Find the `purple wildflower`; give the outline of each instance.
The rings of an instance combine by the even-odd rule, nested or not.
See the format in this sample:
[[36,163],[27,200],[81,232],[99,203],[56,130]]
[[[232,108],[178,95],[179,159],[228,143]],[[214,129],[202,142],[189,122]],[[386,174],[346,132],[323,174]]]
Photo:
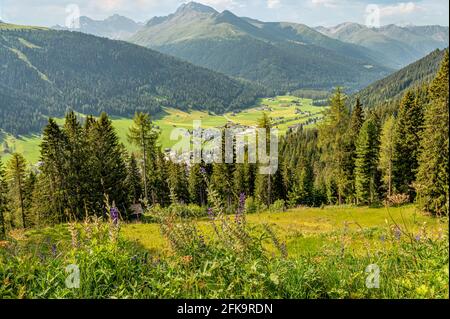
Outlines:
[[240,224],[242,219],[245,208],[245,203],[246,197],[245,193],[241,193],[239,198],[239,202],[238,209],[236,216],[236,223],[239,224]]
[[209,217],[213,220],[214,220],[214,216],[215,218],[213,211],[213,209],[212,208],[208,208],[208,211],[207,212]]
[[203,167],[200,168],[200,173],[204,175],[206,175],[207,172],[205,168]]
[[114,206],[110,209],[110,216],[113,223],[113,224],[117,225],[119,220],[119,213],[118,209]]
[[401,231],[397,226],[394,231],[394,235],[397,240],[399,240],[401,236]]
[[415,240],[418,241],[422,240],[421,239],[421,235],[419,234],[415,236]]
[[384,243],[386,239],[386,237],[387,236],[384,235],[380,236],[381,243],[382,241]]
[[55,257],[57,253],[57,248],[55,244],[53,244],[51,248],[52,252],[52,255]]

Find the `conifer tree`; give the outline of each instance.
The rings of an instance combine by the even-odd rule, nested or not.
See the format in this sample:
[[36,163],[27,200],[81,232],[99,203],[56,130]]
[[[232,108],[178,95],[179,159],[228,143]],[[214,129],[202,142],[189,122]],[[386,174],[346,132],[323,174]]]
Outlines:
[[338,204],[342,204],[344,200],[351,182],[351,178],[346,167],[351,157],[348,146],[348,136],[347,132],[349,125],[350,114],[348,109],[345,104],[345,98],[338,87],[331,99],[331,107],[325,112],[323,121],[319,126],[319,145],[322,151],[322,161],[325,165],[324,171],[327,181],[329,197],[330,202],[333,201],[332,194],[333,185],[336,185],[337,199]]
[[130,127],[128,137],[129,142],[136,146],[140,149],[142,156],[143,169],[142,170],[144,189],[144,196],[147,201],[149,200],[149,191],[151,193],[153,205],[156,203],[156,191],[153,187],[149,190],[149,179],[150,183],[154,179],[155,163],[157,156],[157,152],[156,145],[159,134],[151,120],[150,115],[140,112],[135,114],[132,127]]
[[394,136],[395,118],[391,115],[385,122],[382,129],[380,143],[380,158],[379,167],[381,171],[383,183],[387,196],[392,196],[392,180],[393,166],[394,144]]
[[26,221],[25,202],[25,185],[27,170],[26,165],[26,161],[22,155],[18,153],[14,153],[11,157],[7,164],[6,171],[6,178],[8,185],[10,202],[14,212],[16,212],[20,214],[21,223],[23,228],[27,227]]
[[129,208],[128,194],[128,190],[126,182],[127,174],[127,169],[123,158],[124,148],[120,143],[111,121],[105,113],[102,113],[97,121],[93,122],[88,132],[86,132],[87,138],[88,161],[90,166],[89,171],[91,172],[90,179],[87,183],[93,202],[91,203],[93,211],[101,212],[105,210],[105,197],[107,197],[111,204],[114,203],[125,216]]
[[51,117],[43,132],[42,142],[40,146],[40,167],[41,175],[38,182],[40,184],[39,189],[35,194],[35,204],[33,210],[44,216],[54,214],[59,222],[64,222],[64,209],[67,202],[68,191],[67,186],[67,180],[65,168],[66,162],[66,149],[68,141],[65,134]]
[[441,67],[436,77],[431,84],[429,90],[431,103],[427,106],[425,113],[424,129],[420,146],[421,150],[419,158],[419,167],[417,177],[416,188],[418,195],[417,201],[421,209],[436,214],[449,214],[449,117],[449,53],[447,49]]
[[5,216],[7,209],[8,199],[7,194],[8,196],[8,186],[6,180],[5,171],[3,167],[3,164],[0,157],[0,238],[5,238],[6,236],[6,223]]
[[126,182],[129,190],[129,194],[130,202],[134,204],[138,203],[142,196],[142,180],[135,155],[131,154],[129,158],[127,169],[127,178]]
[[355,106],[352,111],[349,126],[347,141],[346,141],[348,156],[346,156],[345,170],[350,182],[347,196],[349,196],[352,202],[354,201],[355,191],[355,179],[354,175],[356,156],[356,146],[359,134],[362,126],[364,122],[364,114],[360,100],[357,98]]
[[418,159],[421,133],[423,125],[423,110],[422,105],[418,103],[419,101],[410,89],[405,95],[401,103],[396,124],[394,136],[393,178],[392,178],[394,190],[398,193],[408,194],[412,199],[414,195],[413,183],[416,178],[416,171],[418,167]]
[[356,146],[355,177],[356,196],[358,204],[370,204],[376,201],[377,197],[378,177],[378,172],[377,174],[379,159],[379,139],[377,123],[373,116],[364,123],[359,134]]
[[204,177],[202,173],[202,168],[201,164],[196,164],[192,165],[189,174],[188,182],[189,186],[188,186],[190,202],[191,202],[200,206],[206,205],[207,193],[206,195],[207,187]]

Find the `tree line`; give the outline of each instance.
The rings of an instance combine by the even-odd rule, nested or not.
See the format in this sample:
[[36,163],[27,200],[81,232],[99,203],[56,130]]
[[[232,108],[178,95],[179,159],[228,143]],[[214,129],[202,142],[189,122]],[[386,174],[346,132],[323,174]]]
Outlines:
[[[136,113],[127,138],[139,151],[130,154],[119,139],[107,114],[103,112],[99,118],[88,116],[82,123],[73,111],[68,113],[61,127],[51,118],[43,132],[40,162],[30,170],[22,155],[14,153],[4,167],[0,162],[0,222],[2,233],[11,228],[38,226],[83,219],[88,216],[106,216],[111,205],[117,207],[123,219],[133,218],[135,204],[168,206],[175,203],[197,205],[205,209],[211,204],[207,194],[212,191],[223,206],[231,212],[246,198],[246,204],[264,209],[281,202],[289,206],[317,206],[331,204],[375,205],[384,201],[395,201],[395,196],[403,196],[406,201],[415,201],[422,210],[437,214],[448,214],[448,152],[449,148],[448,61],[448,51],[437,76],[430,84],[406,92],[396,112],[364,109],[358,99],[353,107],[348,107],[345,96],[338,88],[331,98],[331,107],[325,112],[323,121],[314,129],[300,128],[285,135],[281,140],[279,148],[279,169],[271,175],[258,174],[259,165],[246,162],[241,164],[194,164],[176,163],[168,159],[158,143],[159,131],[148,114]],[[265,113],[258,123],[258,127],[268,130],[274,125],[269,116]]]

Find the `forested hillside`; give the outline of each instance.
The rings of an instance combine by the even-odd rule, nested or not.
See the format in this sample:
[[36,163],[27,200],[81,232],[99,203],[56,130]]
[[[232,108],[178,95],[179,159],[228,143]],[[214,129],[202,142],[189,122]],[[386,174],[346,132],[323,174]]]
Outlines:
[[181,6],[175,13],[165,17],[157,17],[150,20],[146,26],[129,39],[131,42],[173,55],[198,65],[236,77],[240,77],[257,82],[283,93],[301,88],[330,89],[338,85],[344,86],[350,90],[360,89],[370,83],[387,75],[391,70],[385,67],[377,60],[378,56],[369,50],[356,45],[344,43],[328,37],[304,25],[289,23],[266,23],[251,19],[238,17],[229,11],[219,12],[210,7],[195,3],[190,3]]
[[40,131],[48,116],[63,116],[68,109],[88,114],[98,114],[103,111],[115,116],[130,116],[139,111],[156,114],[165,106],[186,110],[190,108],[210,110],[218,113],[246,107],[254,104],[257,97],[264,94],[262,90],[251,85],[193,65],[145,48],[128,43],[100,38],[76,32],[59,31],[7,25],[3,24],[0,28],[0,76],[2,80],[0,84],[0,129],[16,134],[22,134]]
[[423,84],[428,82],[434,77],[445,54],[445,50],[436,50],[427,56],[391,75],[386,78],[376,82],[362,90],[353,96],[351,100],[354,101],[358,96],[364,106],[365,107],[370,108],[384,104],[391,104],[399,101],[407,89],[419,88]]

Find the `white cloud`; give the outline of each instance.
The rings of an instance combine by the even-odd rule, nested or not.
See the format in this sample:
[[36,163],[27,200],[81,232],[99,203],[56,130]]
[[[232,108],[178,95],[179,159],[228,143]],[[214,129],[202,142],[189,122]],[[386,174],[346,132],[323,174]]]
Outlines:
[[281,4],[281,1],[279,0],[267,0],[267,8],[274,9],[279,8]]
[[312,5],[315,6],[322,6],[330,8],[336,7],[338,5],[337,0],[311,0]]
[[380,7],[380,12],[381,16],[390,16],[403,15],[410,14],[420,9],[420,7],[414,3],[413,2],[409,2],[407,3],[399,3],[395,5]]

